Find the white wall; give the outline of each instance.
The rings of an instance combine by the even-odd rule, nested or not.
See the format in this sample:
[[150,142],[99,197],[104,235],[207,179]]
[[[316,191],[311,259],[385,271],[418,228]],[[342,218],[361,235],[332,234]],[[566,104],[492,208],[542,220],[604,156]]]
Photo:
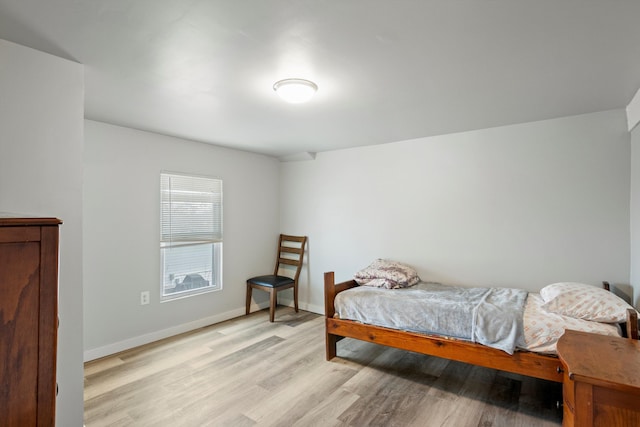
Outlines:
[[640,121],[640,88],[634,96],[626,108],[627,116],[628,127],[629,131],[635,128]]
[[[173,138],[87,120],[85,125],[84,190],[84,294],[85,314],[84,325],[85,359],[88,360],[198,327],[244,314],[246,278],[272,271],[279,230],[279,162],[274,158]],[[160,277],[159,250],[159,187],[161,171],[190,173],[223,178],[224,211],[223,291],[163,303],[159,303]],[[151,305],[140,306],[140,291],[151,291]],[[257,302],[266,303],[268,295],[256,292]]]
[[629,284],[629,137],[624,109],[579,116],[318,154],[314,161],[281,164],[281,229],[309,235],[309,281],[301,290],[301,298],[317,311],[322,311],[322,281],[324,271],[335,271],[337,280],[346,280],[378,256],[405,262],[416,267],[423,279],[466,285],[521,287],[533,291],[555,281],[581,281],[598,285],[602,279],[624,284]]
[[64,221],[60,231],[59,316],[57,379],[60,388],[57,403],[57,426],[81,426],[83,418],[82,305],[82,164],[84,79],[81,65],[8,42],[0,40],[0,211],[6,211],[58,217]]

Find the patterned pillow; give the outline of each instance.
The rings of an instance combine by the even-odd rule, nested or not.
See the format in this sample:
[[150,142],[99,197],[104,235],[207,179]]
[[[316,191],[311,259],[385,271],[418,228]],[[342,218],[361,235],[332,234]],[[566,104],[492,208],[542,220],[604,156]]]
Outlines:
[[545,303],[541,307],[550,312],[559,314],[579,319],[609,323],[617,323],[626,321],[626,310],[632,307],[613,293],[601,288],[580,283],[569,282],[553,283],[545,287],[539,292]]
[[355,281],[360,285],[368,286],[391,289],[409,287],[418,283],[420,279],[416,271],[412,268],[401,263],[382,259],[377,259],[367,267],[357,272],[354,277]]

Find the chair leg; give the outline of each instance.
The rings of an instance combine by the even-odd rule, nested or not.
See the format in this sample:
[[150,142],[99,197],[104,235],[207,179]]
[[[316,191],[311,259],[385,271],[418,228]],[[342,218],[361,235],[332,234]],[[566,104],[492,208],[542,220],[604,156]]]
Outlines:
[[298,312],[298,288],[297,283],[296,283],[293,288],[294,304],[295,312]]
[[277,303],[277,290],[275,289],[270,289],[270,314],[269,312],[270,318],[270,322],[274,322],[275,314],[275,310]]
[[247,282],[246,299],[246,314],[247,316],[250,312],[250,308],[252,296],[252,289],[251,285]]

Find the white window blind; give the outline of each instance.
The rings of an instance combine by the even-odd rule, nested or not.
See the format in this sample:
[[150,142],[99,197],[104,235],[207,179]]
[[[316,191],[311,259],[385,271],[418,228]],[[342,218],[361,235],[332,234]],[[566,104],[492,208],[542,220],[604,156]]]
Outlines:
[[169,173],[161,173],[161,220],[160,240],[162,272],[162,285],[161,300],[167,300],[209,291],[221,288],[221,270],[223,231],[222,222],[222,181],[218,179]]

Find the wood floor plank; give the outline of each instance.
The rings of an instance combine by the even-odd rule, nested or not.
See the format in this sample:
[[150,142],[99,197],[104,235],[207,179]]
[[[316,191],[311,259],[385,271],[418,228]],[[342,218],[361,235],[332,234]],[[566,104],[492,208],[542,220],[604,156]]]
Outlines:
[[333,426],[341,425],[344,423],[337,417],[342,413],[361,397],[343,388],[338,388],[323,399],[314,407],[310,409],[307,413],[292,424],[292,427]]
[[367,366],[362,368],[358,374],[345,384],[345,388],[360,395],[360,399],[344,412],[339,418],[349,425],[397,425],[406,425],[411,420],[417,409],[417,404],[428,391],[438,377],[425,373],[425,367],[430,359],[413,353],[393,349],[382,353]]
[[364,426],[465,426],[482,427],[507,426],[548,427],[561,425],[561,411],[554,407],[560,393],[557,384],[348,339],[338,342],[338,357],[329,362],[324,360],[324,317],[279,306],[275,323],[268,322],[268,311],[258,312],[85,364],[85,422],[87,427],[118,426],[124,427],[281,426],[359,427]]
[[[130,383],[150,376],[155,373],[163,371],[182,363],[185,358],[190,358],[209,353],[209,349],[202,347],[197,347],[189,350],[188,352],[169,354],[165,357],[157,357],[156,363],[152,363],[148,360],[143,360],[137,359],[133,362],[120,364],[114,368],[108,369],[87,377],[87,381],[88,385],[85,386],[85,399],[89,399],[124,386]],[[118,376],[113,374],[118,372]]]
[[[246,415],[260,425],[267,426],[290,426],[292,422],[303,417],[310,411],[322,403],[333,391],[337,389],[358,372],[348,366],[325,363],[320,359],[312,359],[314,363],[309,363],[299,370],[297,375],[288,378],[286,382],[277,382],[275,387],[271,389],[269,397],[259,402],[255,402],[243,411]],[[317,348],[316,351],[322,353],[322,348]]]

